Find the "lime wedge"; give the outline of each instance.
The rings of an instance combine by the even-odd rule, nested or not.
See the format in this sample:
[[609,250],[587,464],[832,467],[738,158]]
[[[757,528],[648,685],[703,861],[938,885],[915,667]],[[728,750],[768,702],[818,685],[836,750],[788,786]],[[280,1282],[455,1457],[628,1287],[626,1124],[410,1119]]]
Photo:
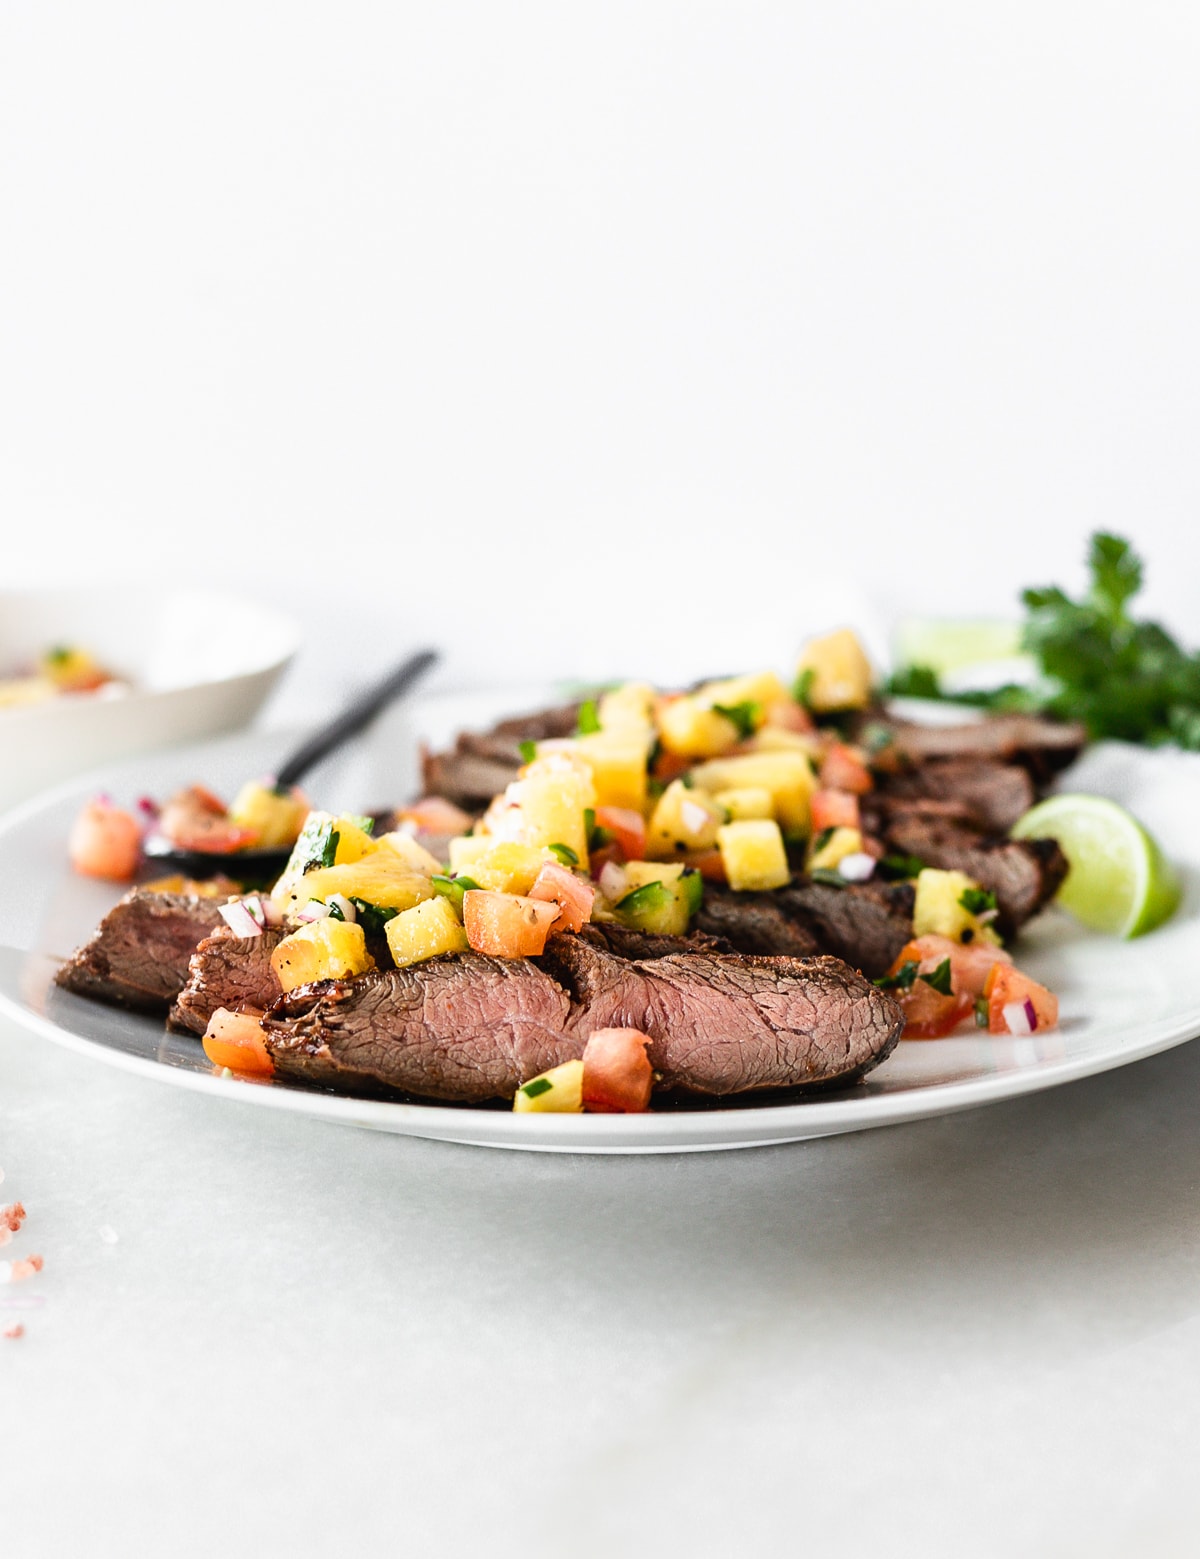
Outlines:
[[1093,795],[1070,793],[1052,796],[1026,812],[1011,829],[1014,838],[1050,837],[1058,841],[1071,867],[1056,901],[1088,928],[1128,939],[1146,933],[1168,920],[1182,898],[1179,880],[1154,838],[1126,809],[1111,800]]
[[1020,655],[1021,630],[1018,624],[1005,621],[981,619],[923,619],[909,618],[898,624],[895,635],[895,647],[898,663],[927,666],[942,675],[973,664],[1008,660]]

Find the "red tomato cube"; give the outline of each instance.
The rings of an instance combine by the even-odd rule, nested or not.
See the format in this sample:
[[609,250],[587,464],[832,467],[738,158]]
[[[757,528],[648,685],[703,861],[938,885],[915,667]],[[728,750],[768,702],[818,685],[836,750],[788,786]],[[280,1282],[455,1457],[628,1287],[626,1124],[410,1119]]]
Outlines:
[[583,1103],[585,1111],[608,1113],[635,1113],[648,1111],[653,1081],[653,1070],[647,1054],[651,1038],[637,1029],[597,1029],[588,1038],[583,1054]]
[[543,953],[548,933],[561,914],[558,904],[523,896],[496,891],[476,889],[467,891],[463,900],[464,925],[470,946],[474,951],[504,958],[534,957]]

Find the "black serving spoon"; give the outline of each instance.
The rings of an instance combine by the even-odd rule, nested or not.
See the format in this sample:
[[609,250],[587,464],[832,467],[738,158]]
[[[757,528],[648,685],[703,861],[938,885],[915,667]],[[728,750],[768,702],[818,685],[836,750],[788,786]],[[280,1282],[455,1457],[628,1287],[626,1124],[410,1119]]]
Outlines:
[[[368,688],[337,716],[314,733],[280,766],[273,782],[280,791],[290,788],[332,751],[367,726],[385,708],[411,688],[438,661],[438,652],[426,649],[411,656],[379,682]],[[158,864],[165,865],[193,879],[204,879],[224,872],[238,880],[265,882],[279,875],[287,863],[292,847],[248,849],[222,853],[178,848],[166,836],[152,833],[144,841],[144,854]]]

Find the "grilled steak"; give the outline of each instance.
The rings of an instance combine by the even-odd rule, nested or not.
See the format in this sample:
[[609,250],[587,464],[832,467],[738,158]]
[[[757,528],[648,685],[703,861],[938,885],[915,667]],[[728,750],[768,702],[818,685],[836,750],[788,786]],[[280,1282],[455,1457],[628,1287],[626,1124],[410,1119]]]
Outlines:
[[581,1054],[588,1033],[604,1026],[634,1026],[651,1035],[651,1060],[667,1087],[713,1097],[853,1078],[891,1052],[904,1024],[892,1000],[833,959],[800,960],[691,952],[631,961],[610,953],[591,937],[552,936],[542,965],[467,954],[369,975],[351,982],[323,982],[280,997],[263,1020],[268,1046],[280,1077],[358,1092],[397,1091],[420,1097],[467,1103],[509,1098],[528,1077]]
[[1016,763],[1027,769],[1039,784],[1049,780],[1078,756],[1087,739],[1084,727],[1029,715],[997,715],[964,724],[942,726],[919,724],[891,717],[873,718],[871,723],[882,727],[892,735],[892,756],[918,766],[932,760]]
[[954,803],[954,813],[965,821],[987,832],[1004,833],[1036,800],[1036,789],[1028,770],[1018,764],[958,759],[927,762],[918,768],[878,777],[878,791],[869,800],[886,807],[890,804]]
[[905,885],[868,884],[841,889],[798,879],[789,886],[769,892],[735,891],[717,884],[706,884],[704,903],[695,920],[700,930],[723,938],[742,954],[802,956],[824,953],[839,958],[873,978],[883,974],[912,935],[912,889]]
[[149,1012],[166,1008],[187,981],[189,960],[198,943],[222,925],[217,900],[133,889],[109,912],[91,939],[57,972],[57,984],[81,995]]
[[241,938],[223,926],[217,933],[201,940],[191,956],[187,979],[170,1011],[168,1022],[170,1028],[204,1034],[212,1014],[219,1008],[234,1010],[243,1005],[263,1011],[281,995],[281,988],[270,962],[270,956],[285,933],[282,929],[267,928],[260,936]]
[[323,981],[279,998],[264,1021],[267,1045],[281,1078],[354,1092],[396,1091],[442,1101],[478,1103],[494,1098],[510,1098],[523,1080],[581,1053],[585,1039],[569,1030],[570,1002],[562,987],[528,960],[502,960],[470,953],[363,976],[355,981]]
[[526,740],[540,741],[573,735],[578,722],[579,702],[505,719],[485,733],[460,732],[453,749],[442,753],[422,752],[423,785],[426,795],[441,795],[470,811],[481,811],[516,777],[522,762],[519,744]]
[[819,953],[822,949],[810,926],[786,905],[780,892],[734,891],[717,883],[706,883],[703,905],[695,917],[695,924],[708,935],[722,938],[737,952],[751,955],[805,957]]

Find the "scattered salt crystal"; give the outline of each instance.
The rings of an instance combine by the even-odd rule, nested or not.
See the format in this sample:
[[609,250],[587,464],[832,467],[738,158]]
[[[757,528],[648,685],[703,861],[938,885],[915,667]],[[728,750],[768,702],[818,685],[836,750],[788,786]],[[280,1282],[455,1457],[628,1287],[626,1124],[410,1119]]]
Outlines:
[[118,1242],[119,1236],[116,1230],[110,1224],[106,1224],[99,1227],[98,1234],[101,1240],[105,1243],[110,1245],[114,1245]]
[[5,1339],[18,1339],[24,1336],[25,1329],[22,1323],[14,1323],[4,1329],[2,1334]]

